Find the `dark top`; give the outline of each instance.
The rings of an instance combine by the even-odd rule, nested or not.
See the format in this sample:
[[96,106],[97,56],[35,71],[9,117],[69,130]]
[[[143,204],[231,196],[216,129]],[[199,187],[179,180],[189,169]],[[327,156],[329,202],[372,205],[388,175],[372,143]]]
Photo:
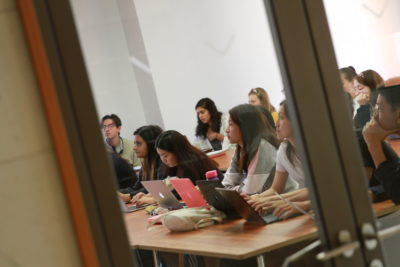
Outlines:
[[[129,193],[131,197],[132,197],[138,193],[140,192],[147,193],[146,189],[143,186],[141,182],[143,173],[142,175],[143,170],[141,170],[139,174],[139,177],[132,187],[125,191],[125,193]],[[163,170],[163,164],[160,159],[161,158],[157,158],[156,165],[156,175],[155,179],[157,180],[161,180],[165,178],[166,178],[166,176]]]
[[216,139],[215,139],[211,141],[209,139],[209,141],[214,151],[221,150],[222,148],[222,142]]
[[[196,180],[195,178],[196,176],[192,174],[194,173],[188,172],[183,175],[182,175],[178,178],[188,178],[194,183],[192,184],[196,184]],[[169,169],[169,176],[177,176],[177,167],[174,167]],[[224,176],[222,172],[221,172],[217,169],[216,169],[217,171],[219,180],[222,181]],[[203,177],[199,180],[205,180],[205,173],[200,176]],[[207,171],[211,171],[213,169],[211,169]]]
[[369,104],[367,105],[362,105],[357,109],[356,114],[353,121],[354,121],[354,124],[355,130],[362,130],[365,125],[371,118],[371,113],[370,106]]
[[379,165],[377,169],[375,170],[374,174],[378,181],[383,185],[384,189],[391,200],[396,204],[400,204],[400,158],[397,158],[397,160],[393,160],[389,159]]
[[113,163],[114,170],[116,175],[117,179],[118,188],[121,193],[127,193],[134,185],[139,180],[135,172],[132,167],[128,161],[120,157],[119,155],[112,153],[111,156]]
[[[374,193],[375,197],[374,202],[379,202],[388,199],[388,194],[385,189],[384,185],[380,182],[374,171],[372,177],[367,177],[370,178],[369,183],[369,189]],[[375,170],[375,166],[372,157],[370,153],[363,137],[361,131],[357,131],[356,134],[358,139],[362,157],[364,167],[369,167]],[[382,142],[382,148],[385,155],[387,159],[391,161],[395,161],[399,158],[396,153],[387,142]]]

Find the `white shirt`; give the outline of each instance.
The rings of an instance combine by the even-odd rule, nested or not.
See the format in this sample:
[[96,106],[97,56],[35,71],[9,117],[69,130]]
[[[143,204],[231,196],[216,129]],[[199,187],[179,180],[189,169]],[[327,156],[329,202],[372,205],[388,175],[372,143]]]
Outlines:
[[293,156],[293,164],[290,162],[286,154],[287,146],[287,141],[285,141],[281,143],[277,153],[277,155],[276,170],[282,172],[287,172],[292,179],[298,183],[300,189],[305,187],[305,180],[301,162],[297,156]]
[[[226,136],[226,130],[228,126],[229,115],[225,113],[221,115],[221,125],[219,133],[225,136],[222,143],[222,150],[235,148],[233,147],[235,146],[231,144]],[[202,150],[207,150],[212,149],[212,146],[207,137],[206,138],[198,136],[195,140],[193,144],[195,146]]]

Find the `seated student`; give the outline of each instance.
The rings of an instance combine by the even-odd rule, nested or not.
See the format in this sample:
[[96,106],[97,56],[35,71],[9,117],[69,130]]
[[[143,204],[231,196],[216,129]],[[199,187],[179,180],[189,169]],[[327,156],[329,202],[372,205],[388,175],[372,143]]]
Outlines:
[[146,191],[142,186],[141,181],[152,180],[156,179],[160,180],[166,177],[161,170],[162,164],[160,159],[155,148],[155,142],[158,136],[162,133],[162,129],[158,126],[154,125],[150,125],[148,126],[143,126],[137,129],[134,133],[134,151],[139,159],[140,158],[142,166],[139,174],[139,178],[136,183],[132,186],[130,191],[125,194],[121,194],[120,196],[125,202],[134,201],[140,198],[145,195]]
[[355,99],[358,103],[360,105],[356,111],[354,118],[354,126],[356,130],[361,130],[364,126],[371,118],[371,109],[375,106],[376,100],[376,89],[383,85],[383,80],[381,76],[376,72],[372,70],[367,70],[362,72],[354,78],[354,84],[356,91],[356,95]]
[[[181,178],[190,178],[195,185],[195,180],[205,180],[205,172],[212,170],[218,170],[217,163],[206,155],[206,154],[190,144],[186,137],[178,132],[173,130],[169,130],[161,134],[156,141],[156,148],[162,162],[164,163],[165,173],[171,177],[175,176]],[[218,171],[218,177],[222,180],[223,176],[222,173]]]
[[377,107],[376,112],[371,120],[366,125],[363,130],[363,135],[376,167],[374,174],[383,186],[390,199],[397,204],[400,204],[400,159],[389,159],[385,154],[382,145],[382,143],[387,136],[394,133],[400,133],[400,85],[395,85],[382,88],[379,91],[376,105]]
[[357,75],[356,71],[355,71],[354,67],[350,66],[342,68],[341,69],[340,67],[339,72],[342,83],[343,89],[347,96],[347,100],[352,104],[350,105],[352,114],[353,114],[353,118],[355,117],[356,111],[359,107],[360,106],[356,100],[355,101],[356,95],[356,89],[354,85],[354,80]]
[[117,182],[119,190],[118,191],[123,194],[129,194],[137,181],[138,181],[138,178],[135,172],[129,162],[118,155],[114,153],[110,153],[111,158],[113,162],[113,165],[115,173],[117,178]]
[[229,111],[230,117],[229,122],[229,126],[227,130],[227,136],[232,144],[237,144],[236,150],[222,183],[225,187],[234,189],[240,192],[250,195],[262,192],[265,185],[269,177],[272,177],[276,159],[276,153],[278,146],[278,141],[272,131],[268,129],[264,119],[258,109],[251,105],[245,104],[234,107]]
[[211,99],[207,98],[201,98],[197,103],[195,108],[197,115],[196,139],[194,143],[195,146],[204,151],[211,150],[219,150],[231,147],[231,145],[225,135],[228,122],[228,118],[227,114],[223,114],[219,112],[215,104]]
[[[156,141],[155,146],[161,160],[164,164],[162,170],[165,175],[171,177],[187,178],[191,179],[194,184],[196,180],[205,180],[205,172],[212,170],[217,170],[218,172],[218,176],[222,181],[223,175],[218,170],[217,164],[217,163],[197,148],[191,145],[185,136],[176,131],[170,130],[160,134]],[[148,202],[154,201],[151,196],[146,196],[137,200],[137,204],[141,205],[144,199],[148,200]]]
[[277,153],[276,168],[274,179],[271,187],[265,191],[258,195],[252,196],[260,199],[252,200],[251,204],[263,201],[263,197],[273,196],[275,192],[279,193],[283,193],[288,180],[291,178],[298,183],[299,188],[305,188],[305,180],[301,162],[296,152],[296,144],[290,120],[286,111],[287,111],[286,101],[283,101],[280,106],[277,127],[277,131],[278,139],[283,140],[283,141],[280,145]]
[[121,121],[119,117],[114,114],[110,114],[112,115],[107,115],[103,117],[101,122],[103,131],[106,138],[105,140],[106,148],[108,152],[115,153],[119,155],[123,158],[127,160],[134,166],[140,166],[140,161],[136,156],[133,150],[133,142],[127,139],[120,137],[121,125]]
[[248,103],[251,105],[258,106],[262,106],[266,108],[271,114],[276,124],[278,117],[275,107],[271,104],[268,93],[262,88],[261,87],[257,87],[250,90],[248,94]]

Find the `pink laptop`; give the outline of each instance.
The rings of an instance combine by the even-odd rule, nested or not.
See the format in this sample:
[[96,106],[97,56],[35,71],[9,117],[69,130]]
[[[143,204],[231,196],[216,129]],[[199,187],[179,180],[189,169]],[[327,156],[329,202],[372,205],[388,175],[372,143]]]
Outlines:
[[187,207],[201,207],[208,206],[207,202],[205,200],[202,195],[193,184],[191,180],[187,178],[181,178],[177,179],[171,179],[170,182],[182,199],[186,204]]

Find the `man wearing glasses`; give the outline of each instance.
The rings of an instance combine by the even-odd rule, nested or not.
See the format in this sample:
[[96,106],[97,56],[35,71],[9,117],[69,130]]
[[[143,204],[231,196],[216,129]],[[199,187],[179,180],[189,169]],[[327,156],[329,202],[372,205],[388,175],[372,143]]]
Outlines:
[[135,167],[141,165],[139,160],[136,156],[135,152],[133,150],[133,145],[134,147],[133,141],[120,137],[121,125],[121,121],[119,117],[114,114],[110,114],[112,115],[107,115],[102,118],[102,127],[105,137],[106,148],[108,152],[114,153],[127,160],[131,164]]

